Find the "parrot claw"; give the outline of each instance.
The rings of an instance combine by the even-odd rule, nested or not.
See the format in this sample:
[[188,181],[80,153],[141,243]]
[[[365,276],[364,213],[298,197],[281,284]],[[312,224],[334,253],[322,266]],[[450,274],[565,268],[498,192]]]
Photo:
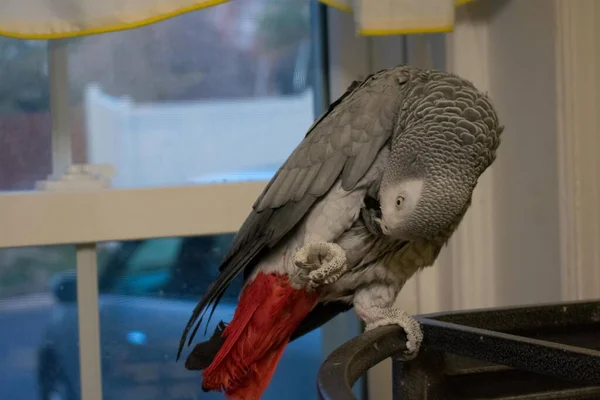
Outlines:
[[368,331],[377,327],[397,324],[403,328],[407,337],[407,341],[406,345],[407,349],[404,353],[405,360],[411,360],[416,357],[420,348],[423,338],[423,334],[419,322],[413,317],[401,310],[392,308],[373,308],[375,311],[370,323],[367,324],[365,330]]
[[294,256],[294,263],[298,269],[291,279],[292,283],[312,291],[321,286],[332,284],[346,271],[347,267],[346,256],[344,250],[338,245],[334,243],[319,242],[317,243],[311,243],[302,247]]

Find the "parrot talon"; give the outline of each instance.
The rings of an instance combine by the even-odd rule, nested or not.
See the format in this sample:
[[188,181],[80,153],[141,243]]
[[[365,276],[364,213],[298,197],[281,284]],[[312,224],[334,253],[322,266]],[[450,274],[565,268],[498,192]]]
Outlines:
[[294,256],[294,264],[299,268],[291,278],[292,283],[312,291],[321,286],[332,284],[346,271],[347,267],[346,256],[344,250],[338,245],[334,243],[320,242],[316,243],[311,243],[302,247]]
[[393,308],[380,308],[374,307],[370,310],[373,315],[371,321],[367,324],[365,330],[368,331],[378,327],[392,325],[396,324],[403,328],[407,337],[406,345],[407,349],[404,353],[404,358],[408,361],[414,359],[417,355],[423,339],[423,334],[419,322],[413,317],[401,310]]

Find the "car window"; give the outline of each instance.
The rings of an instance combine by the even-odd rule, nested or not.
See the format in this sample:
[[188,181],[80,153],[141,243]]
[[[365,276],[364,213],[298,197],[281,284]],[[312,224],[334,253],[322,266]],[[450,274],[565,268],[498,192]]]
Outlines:
[[121,274],[115,282],[112,291],[119,294],[138,295],[160,295],[164,286],[170,279],[172,267],[175,265],[182,243],[182,238],[160,238],[142,241],[131,255],[126,262]]
[[[231,244],[234,234],[223,234],[189,237],[184,239],[178,259],[174,267],[172,279],[164,288],[164,295],[175,297],[199,297],[207,291],[211,283],[218,277],[219,267]],[[232,283],[224,294],[224,299],[236,301],[241,288],[243,278],[239,276]]]
[[[204,235],[203,236],[151,239],[139,241],[132,253],[128,256],[121,268],[108,270],[119,275],[114,280],[109,291],[113,293],[137,296],[149,296],[179,298],[192,297],[200,297],[207,291],[211,283],[218,277],[220,264],[231,244],[234,234]],[[223,295],[224,300],[236,301],[242,286],[242,276],[238,276]]]
[[98,271],[101,276],[103,274],[105,269],[109,267],[111,263],[119,253],[123,254],[123,242],[115,241],[108,242],[102,242],[97,244],[97,259]]

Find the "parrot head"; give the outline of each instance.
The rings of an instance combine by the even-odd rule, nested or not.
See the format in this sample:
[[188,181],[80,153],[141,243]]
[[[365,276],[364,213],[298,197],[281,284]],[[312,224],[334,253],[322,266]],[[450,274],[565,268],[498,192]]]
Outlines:
[[410,174],[403,176],[391,176],[382,184],[379,195],[380,201],[380,229],[384,235],[403,240],[412,241],[429,241],[449,236],[457,222],[461,219],[470,203],[472,192],[475,186],[473,182],[457,179],[449,174],[440,173],[435,175],[425,175],[421,176]]
[[473,191],[480,176],[494,161],[503,127],[499,125],[492,106],[485,97],[480,96],[478,116],[457,107],[446,107],[444,111],[422,116],[401,134],[392,139],[387,166],[384,171],[379,191],[379,230],[382,234],[398,239],[413,241],[446,241],[458,225],[470,205]]

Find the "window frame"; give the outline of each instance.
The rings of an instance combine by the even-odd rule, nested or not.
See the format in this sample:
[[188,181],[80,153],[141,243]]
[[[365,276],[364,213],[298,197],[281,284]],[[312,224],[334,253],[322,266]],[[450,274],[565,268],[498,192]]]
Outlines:
[[175,236],[190,236],[237,231],[249,213],[254,202],[268,182],[253,182],[206,185],[175,186],[135,189],[108,189],[88,191],[54,192],[7,192],[0,194],[0,217],[5,228],[0,231],[0,248],[131,240]]

